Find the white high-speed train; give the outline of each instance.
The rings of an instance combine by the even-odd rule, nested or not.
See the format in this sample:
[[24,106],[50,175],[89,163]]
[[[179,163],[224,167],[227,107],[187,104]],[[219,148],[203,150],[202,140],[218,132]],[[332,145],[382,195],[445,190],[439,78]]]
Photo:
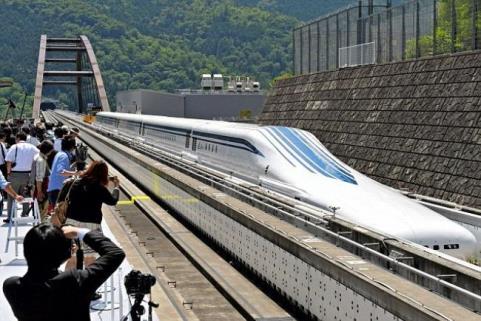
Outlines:
[[295,128],[234,123],[158,116],[100,112],[96,118],[96,124],[112,130],[118,130],[136,137],[141,137],[145,142],[203,165],[319,207],[331,211],[335,208],[336,216],[361,226],[399,238],[406,239],[426,247],[444,252],[450,255],[462,258],[478,254],[477,241],[473,234],[463,227],[406,197],[397,191],[381,184],[354,170],[336,158],[309,132]]

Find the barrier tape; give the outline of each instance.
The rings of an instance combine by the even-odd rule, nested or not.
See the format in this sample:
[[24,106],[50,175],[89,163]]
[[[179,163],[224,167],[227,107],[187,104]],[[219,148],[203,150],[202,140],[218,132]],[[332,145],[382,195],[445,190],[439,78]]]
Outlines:
[[[141,195],[137,196],[132,196],[130,200],[121,200],[117,202],[117,205],[134,205],[136,200],[137,201],[141,201],[150,200],[152,199],[148,196],[144,195]],[[167,194],[165,195],[161,195],[161,198],[165,200],[180,200],[187,203],[191,204],[193,203],[197,203],[199,200],[195,198],[184,198],[178,195],[172,195]]]
[[148,196],[144,195],[141,195],[137,196],[132,196],[130,200],[122,200],[117,202],[117,205],[132,205],[136,202],[134,201],[146,200],[150,200],[152,199]]

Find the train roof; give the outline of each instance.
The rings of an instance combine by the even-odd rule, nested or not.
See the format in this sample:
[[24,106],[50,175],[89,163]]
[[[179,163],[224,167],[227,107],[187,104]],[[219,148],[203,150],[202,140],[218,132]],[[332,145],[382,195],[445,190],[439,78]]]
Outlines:
[[168,122],[182,127],[187,126],[192,126],[194,125],[199,126],[212,125],[232,128],[251,129],[257,129],[262,127],[256,124],[240,123],[222,121],[187,118],[173,117],[154,115],[145,115],[133,114],[110,112],[101,112],[96,115],[109,117],[114,117],[118,119],[134,121],[141,121],[148,124],[152,124],[158,121]]

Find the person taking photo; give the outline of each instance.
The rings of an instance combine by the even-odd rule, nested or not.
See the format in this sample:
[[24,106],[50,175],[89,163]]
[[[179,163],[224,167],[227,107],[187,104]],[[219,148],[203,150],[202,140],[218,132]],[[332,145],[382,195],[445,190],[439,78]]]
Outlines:
[[[12,277],[6,280],[3,285],[3,291],[18,321],[90,321],[90,301],[97,288],[107,280],[120,265],[125,257],[124,252],[100,232],[65,225],[62,229],[49,223],[43,223],[32,228],[26,235],[24,241],[24,254],[28,267],[27,273],[22,277]],[[61,264],[71,257],[73,240],[79,239],[86,243],[101,256],[84,270],[70,269],[63,272],[58,271]]]

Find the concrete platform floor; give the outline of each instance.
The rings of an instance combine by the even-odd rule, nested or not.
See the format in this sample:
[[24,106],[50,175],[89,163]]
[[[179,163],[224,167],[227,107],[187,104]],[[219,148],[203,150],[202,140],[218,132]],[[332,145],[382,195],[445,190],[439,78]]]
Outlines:
[[[98,292],[102,295],[102,299],[92,302],[91,309],[91,321],[117,321],[129,312],[130,306],[123,282],[124,282],[124,277],[132,268],[127,258],[115,273],[112,278],[99,288]],[[15,241],[10,241],[8,252],[5,252],[8,228],[8,224],[3,223],[3,219],[7,217],[5,210],[0,217],[0,279],[1,285],[8,278],[12,276],[21,276],[26,272],[27,268],[26,262],[23,256],[23,245],[19,245],[18,256],[15,256]],[[10,307],[2,291],[0,295],[0,320],[5,321],[16,320]],[[119,243],[109,227],[104,221],[102,227],[105,234],[117,244]],[[24,236],[31,227],[32,223],[27,224],[29,225],[19,227],[19,235]],[[114,310],[110,308],[110,302],[113,296]],[[111,288],[112,283],[114,290],[112,297]],[[154,314],[154,320],[158,320],[158,316]],[[147,314],[142,318],[147,320]]]

